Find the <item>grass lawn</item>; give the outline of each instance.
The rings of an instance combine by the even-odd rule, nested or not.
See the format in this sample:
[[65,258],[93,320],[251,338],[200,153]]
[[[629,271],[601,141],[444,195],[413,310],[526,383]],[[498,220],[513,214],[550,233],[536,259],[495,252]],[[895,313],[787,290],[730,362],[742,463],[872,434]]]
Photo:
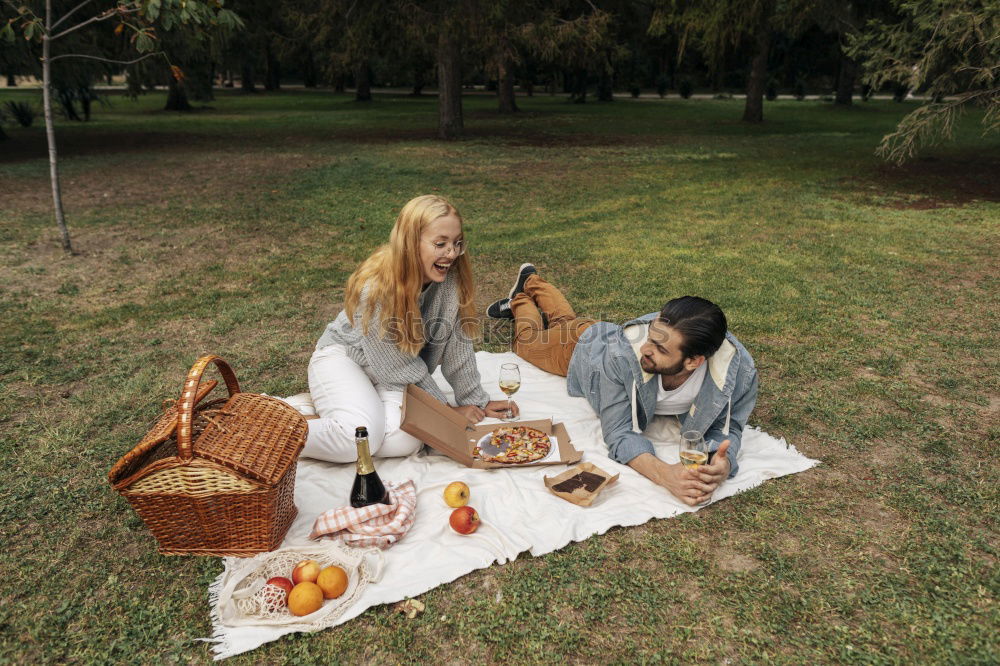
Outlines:
[[[440,191],[465,215],[481,306],[507,291],[513,270],[527,259],[566,291],[579,313],[617,321],[656,309],[669,297],[691,292],[718,302],[761,369],[761,395],[752,422],[823,462],[806,473],[776,480],[691,515],[610,532],[553,553],[475,572],[421,596],[428,611],[412,621],[384,606],[321,634],[289,636],[231,662],[758,662],[995,663],[1000,660],[998,555],[1000,256],[1000,142],[982,136],[978,118],[965,118],[954,143],[934,149],[904,168],[886,167],[872,149],[910,106],[878,101],[841,110],[821,102],[768,102],[762,126],[743,125],[741,101],[628,100],[579,106],[545,96],[519,99],[523,113],[501,118],[487,96],[466,99],[466,140],[437,142],[435,99],[381,96],[368,106],[329,93],[300,91],[251,96],[223,93],[209,108],[187,115],[159,112],[163,97],[114,98],[87,123],[58,123],[67,214],[80,257],[63,257],[51,216],[43,128],[7,128],[12,140],[0,144],[0,569],[0,662],[208,662],[207,584],[222,570],[218,558],[163,558],[138,518],[106,482],[108,468],[140,439],[197,355],[214,351],[230,361],[247,390],[286,395],[305,390],[307,359],[323,327],[339,310],[346,276],[387,235],[399,207],[414,195]],[[488,328],[484,348],[503,349],[505,331]],[[12,90],[0,100],[33,98],[38,92]]]

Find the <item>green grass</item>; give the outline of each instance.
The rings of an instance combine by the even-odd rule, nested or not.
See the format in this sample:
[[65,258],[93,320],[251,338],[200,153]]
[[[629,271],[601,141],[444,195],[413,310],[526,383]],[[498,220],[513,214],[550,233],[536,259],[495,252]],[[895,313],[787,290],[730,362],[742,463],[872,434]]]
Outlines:
[[[524,113],[502,118],[488,97],[466,98],[468,139],[448,144],[434,140],[435,100],[382,96],[367,106],[321,91],[249,96],[226,94],[193,115],[161,113],[162,96],[114,100],[88,123],[58,123],[67,213],[80,257],[62,256],[50,213],[43,128],[7,128],[12,140],[0,145],[0,525],[5,586],[0,594],[0,662],[208,662],[206,585],[221,571],[218,559],[162,558],[141,522],[106,483],[108,467],[137,442],[196,356],[211,351],[227,357],[248,389],[283,395],[304,390],[307,357],[323,327],[339,310],[344,281],[359,261],[384,239],[400,206],[417,193],[440,192],[451,198],[466,217],[481,306],[506,291],[512,269],[529,258],[566,291],[579,313],[617,321],[656,309],[669,297],[693,292],[718,302],[762,369],[761,397],[751,421],[824,463],[807,473],[779,479],[690,516],[610,532],[545,556],[480,570],[422,596],[428,611],[412,621],[381,606],[332,631],[281,639],[232,662],[733,662],[994,663],[1000,658],[997,559],[1000,284],[1000,147],[971,116],[960,125],[956,139],[902,168],[887,167],[872,156],[875,144],[911,106],[879,102],[843,109],[812,102],[769,102],[762,126],[742,125],[740,101],[631,101],[579,106],[545,96],[519,99]],[[485,348],[503,349],[503,330],[489,328]],[[30,98],[35,91],[3,91],[0,100]]]

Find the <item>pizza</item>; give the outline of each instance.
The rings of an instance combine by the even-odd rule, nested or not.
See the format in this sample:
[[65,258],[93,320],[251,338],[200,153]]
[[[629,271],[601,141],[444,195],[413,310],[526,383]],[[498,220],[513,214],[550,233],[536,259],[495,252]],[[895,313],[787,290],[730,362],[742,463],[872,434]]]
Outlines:
[[494,431],[490,440],[491,445],[501,450],[500,454],[492,455],[486,455],[476,446],[475,455],[484,461],[506,464],[516,464],[537,461],[547,456],[551,448],[551,441],[548,435],[540,430],[526,426],[505,426]]

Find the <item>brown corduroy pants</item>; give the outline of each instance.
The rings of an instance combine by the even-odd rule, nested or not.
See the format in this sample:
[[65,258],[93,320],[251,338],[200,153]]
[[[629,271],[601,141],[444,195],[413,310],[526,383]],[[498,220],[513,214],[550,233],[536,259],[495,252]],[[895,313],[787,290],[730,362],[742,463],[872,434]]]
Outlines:
[[[511,310],[514,316],[514,334],[513,351],[522,358],[545,371],[566,377],[572,355],[581,334],[597,320],[576,317],[576,313],[559,290],[535,274],[526,279],[523,292],[516,295],[511,302]],[[544,327],[543,311],[548,319],[548,327]]]

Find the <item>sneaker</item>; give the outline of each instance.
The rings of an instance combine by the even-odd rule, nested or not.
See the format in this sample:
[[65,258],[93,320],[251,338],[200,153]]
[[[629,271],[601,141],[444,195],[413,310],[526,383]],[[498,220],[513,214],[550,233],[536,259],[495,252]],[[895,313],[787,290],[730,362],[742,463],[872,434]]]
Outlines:
[[512,299],[518,294],[523,292],[526,280],[532,275],[537,273],[536,267],[530,263],[525,263],[520,266],[517,279],[514,285],[508,295],[508,299]]
[[487,315],[492,318],[499,319],[514,319],[514,315],[511,309],[511,298],[503,298],[491,304],[487,310]]

